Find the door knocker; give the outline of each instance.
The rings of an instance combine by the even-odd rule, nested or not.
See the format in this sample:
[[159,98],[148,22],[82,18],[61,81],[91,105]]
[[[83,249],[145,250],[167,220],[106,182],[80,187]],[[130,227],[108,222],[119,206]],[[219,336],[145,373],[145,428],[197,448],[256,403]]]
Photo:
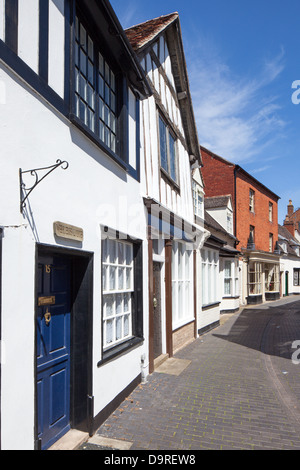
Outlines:
[[44,316],[45,322],[47,327],[50,324],[51,320],[51,314],[48,310],[48,308]]

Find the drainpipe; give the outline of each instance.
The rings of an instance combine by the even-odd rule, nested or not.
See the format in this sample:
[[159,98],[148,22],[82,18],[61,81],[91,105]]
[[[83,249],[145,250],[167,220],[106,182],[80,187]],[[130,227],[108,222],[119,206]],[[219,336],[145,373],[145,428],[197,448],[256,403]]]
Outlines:
[[146,370],[147,366],[145,364],[146,357],[144,353],[141,357],[141,383],[143,384],[147,383],[147,377]]
[[[234,232],[236,239],[237,237],[237,213],[236,188],[236,179],[237,173],[239,169],[239,168],[236,164],[234,167]],[[235,246],[236,248],[236,244],[235,242]]]

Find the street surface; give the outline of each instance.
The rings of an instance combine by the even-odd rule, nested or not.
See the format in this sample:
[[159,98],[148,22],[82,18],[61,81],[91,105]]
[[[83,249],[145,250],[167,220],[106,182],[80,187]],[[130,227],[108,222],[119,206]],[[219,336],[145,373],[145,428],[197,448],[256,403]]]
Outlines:
[[[241,309],[239,313],[229,316],[227,321],[199,338],[176,355],[177,365],[182,366],[182,370],[172,368],[176,362],[160,372],[155,372],[133,392],[97,431],[96,439],[102,437],[123,441],[132,450],[222,450],[240,449],[249,450],[300,450],[300,335],[300,299],[296,296],[263,305]],[[87,450],[100,450],[101,446],[94,445],[92,440],[81,447]],[[298,340],[298,346],[293,348],[293,343]]]

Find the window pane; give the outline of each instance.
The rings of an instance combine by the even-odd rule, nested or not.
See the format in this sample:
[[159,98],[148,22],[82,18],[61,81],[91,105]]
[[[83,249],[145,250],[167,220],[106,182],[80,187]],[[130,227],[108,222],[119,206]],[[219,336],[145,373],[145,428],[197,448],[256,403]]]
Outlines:
[[114,313],[114,308],[113,310],[114,304],[114,296],[112,295],[106,295],[105,298],[105,316],[107,317],[111,317]]
[[123,295],[121,294],[117,294],[116,297],[116,314],[121,314],[123,311]]
[[118,271],[118,288],[119,290],[123,290],[124,288],[124,268],[120,268],[119,266]]
[[109,262],[113,264],[116,263],[116,242],[112,240],[109,240]]
[[86,48],[86,31],[82,24],[80,26],[80,42],[81,48],[82,46],[85,50]]
[[170,160],[170,175],[173,180],[176,181],[176,158],[175,145],[175,141],[171,135],[170,133],[169,136],[169,142]]
[[167,148],[167,140],[166,127],[164,123],[160,117],[159,120],[159,124],[160,142],[160,146],[161,164],[162,168],[168,172],[168,167]]
[[118,264],[124,264],[124,255],[125,245],[122,243],[118,243]]
[[125,316],[124,317],[124,337],[129,336],[130,332],[130,326],[129,322],[130,317],[131,316],[127,315]]
[[107,266],[103,266],[102,274],[103,282],[103,287],[102,285],[103,291],[105,291],[107,290],[107,274],[108,270]]
[[129,310],[129,303],[128,294],[124,294],[124,312],[128,312]]
[[109,270],[110,274],[109,276],[110,282],[110,290],[115,290],[116,288],[116,269],[118,268],[110,266]]
[[132,268],[126,268],[126,289],[130,289],[132,288],[131,275]]
[[99,70],[102,76],[104,76],[104,61],[103,57],[99,52]]
[[118,317],[117,319],[116,317],[116,340],[120,340],[122,337],[122,322],[123,318],[122,317]]
[[106,322],[106,344],[108,344],[112,343],[113,339],[113,320],[110,320]]
[[91,60],[93,61],[94,59],[94,47],[93,42],[89,36],[88,38],[88,54]]

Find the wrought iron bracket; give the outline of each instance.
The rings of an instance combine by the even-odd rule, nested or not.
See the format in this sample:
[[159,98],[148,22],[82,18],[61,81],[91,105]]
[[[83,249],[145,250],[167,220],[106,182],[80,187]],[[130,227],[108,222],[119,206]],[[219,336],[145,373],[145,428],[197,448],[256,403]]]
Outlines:
[[[59,160],[57,160],[55,165],[50,166],[46,167],[23,171],[20,167],[19,171],[20,191],[20,212],[22,213],[24,208],[26,207],[26,201],[32,192],[42,180],[43,180],[51,173],[59,167],[60,167],[65,171],[69,166],[68,162]],[[35,178],[34,183],[29,187],[27,187],[23,180],[23,175],[28,174]],[[37,173],[42,171],[47,172],[41,176]]]

